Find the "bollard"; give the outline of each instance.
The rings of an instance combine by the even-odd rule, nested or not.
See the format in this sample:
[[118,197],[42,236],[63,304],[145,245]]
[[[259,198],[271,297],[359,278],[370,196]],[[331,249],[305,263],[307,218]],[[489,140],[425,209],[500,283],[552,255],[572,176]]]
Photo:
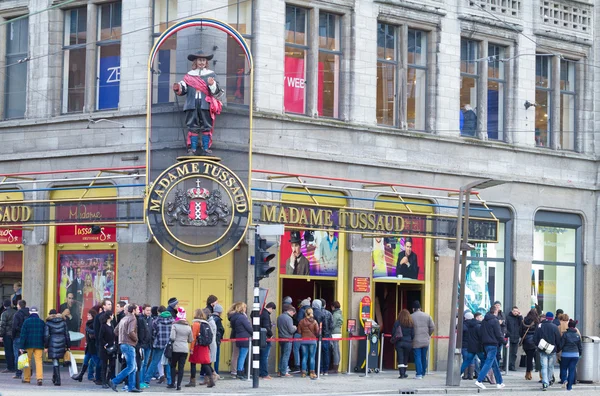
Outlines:
[[317,359],[317,363],[316,361],[317,367],[316,366],[317,371],[317,379],[320,379],[321,368],[320,363],[321,365],[321,357],[322,357],[321,353],[321,349],[322,339],[320,335],[318,340],[317,347],[318,349],[317,354],[318,352]]
[[379,372],[383,372],[383,361],[384,343],[385,339],[384,336],[383,331],[380,335],[380,346],[381,350],[380,355]]
[[[348,375],[352,373],[351,367],[352,349],[352,338],[349,339],[348,356],[348,369],[347,373]],[[352,333],[348,336],[352,337]]]
[[509,370],[509,366],[510,352],[510,343],[509,341],[506,345],[506,348],[504,360],[504,375],[507,375]]
[[365,345],[366,345],[365,362],[365,377],[368,377],[368,369],[369,351],[369,335],[367,334]]
[[253,350],[252,349],[252,337],[250,337],[248,341],[249,341],[249,349],[247,363],[247,379],[250,380],[251,376],[251,365],[252,359],[251,354]]

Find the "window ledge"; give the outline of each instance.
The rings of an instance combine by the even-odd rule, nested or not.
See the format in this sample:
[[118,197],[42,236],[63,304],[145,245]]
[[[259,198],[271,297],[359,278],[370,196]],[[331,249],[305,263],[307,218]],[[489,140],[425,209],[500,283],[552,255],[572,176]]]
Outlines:
[[417,11],[427,12],[436,14],[440,16],[446,16],[448,12],[444,9],[444,4],[435,2],[430,0],[429,1],[425,0],[426,4],[421,4],[425,1],[416,2],[393,0],[376,0],[373,2],[381,4],[394,6],[398,7],[398,6]]
[[2,121],[0,123],[0,130],[4,128],[9,128],[40,125],[57,124],[67,122],[86,122],[91,118],[105,118],[109,119],[114,118],[118,118],[130,116],[145,116],[146,112],[145,108],[134,108],[136,109],[124,110],[119,110],[115,109],[109,110],[102,110],[91,112],[81,113],[73,113],[63,114],[49,118],[40,118],[18,119]]

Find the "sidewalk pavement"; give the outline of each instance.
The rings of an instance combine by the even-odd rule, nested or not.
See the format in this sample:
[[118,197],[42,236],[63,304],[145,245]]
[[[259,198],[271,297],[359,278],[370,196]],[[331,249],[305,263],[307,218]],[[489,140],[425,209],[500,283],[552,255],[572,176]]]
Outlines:
[[[143,392],[158,395],[164,394],[225,395],[307,395],[313,396],[328,395],[334,396],[349,395],[417,394],[422,395],[453,394],[473,395],[480,393],[491,395],[501,394],[509,392],[514,395],[526,392],[528,396],[547,394],[548,392],[541,392],[541,385],[536,381],[525,381],[523,371],[511,372],[504,377],[505,389],[497,390],[495,385],[486,384],[488,390],[481,390],[474,386],[474,381],[461,381],[461,387],[445,387],[445,372],[432,372],[420,380],[414,379],[414,373],[409,373],[410,379],[399,379],[396,371],[386,371],[376,374],[374,373],[365,378],[363,374],[343,374],[323,376],[317,380],[302,378],[298,375],[291,378],[279,378],[275,377],[271,380],[260,380],[259,389],[252,389],[252,381],[233,380],[230,375],[222,373],[224,379],[217,382],[214,388],[199,386],[192,388],[184,388],[179,392],[166,388],[166,384],[157,385],[155,381]],[[51,394],[61,395],[87,392],[113,394],[112,389],[103,389],[87,380],[87,372],[82,384],[69,378],[68,369],[62,368],[62,387],[53,386],[51,381],[52,369],[51,365],[44,365],[44,386],[36,386],[34,374],[31,384],[23,384],[20,380],[12,379],[12,374],[0,374],[0,396],[44,395]],[[572,393],[586,395],[600,391],[600,385],[589,385],[582,384],[574,386]],[[560,385],[555,385],[549,392],[564,392]],[[185,373],[183,385],[189,380],[189,373]],[[121,394],[122,384],[118,388]],[[536,372],[534,378],[539,378]]]

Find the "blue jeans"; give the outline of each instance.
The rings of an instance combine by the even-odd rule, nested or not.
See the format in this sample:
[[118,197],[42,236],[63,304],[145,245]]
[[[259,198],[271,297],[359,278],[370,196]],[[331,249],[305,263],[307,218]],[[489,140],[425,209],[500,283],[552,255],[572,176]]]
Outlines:
[[322,341],[321,362],[320,361],[321,371],[322,373],[326,373],[329,369],[330,363],[330,346],[331,342],[329,341]]
[[[151,352],[152,356],[151,361],[150,359],[150,364],[145,372],[143,379],[144,382],[148,384],[151,382],[152,374],[156,372],[162,358],[165,349],[157,348],[152,348]],[[170,374],[168,378],[165,371],[165,377],[170,380]]]
[[16,360],[14,354],[14,349],[12,337],[5,336],[3,340],[4,342],[5,355],[5,359],[7,363],[7,369],[13,372],[16,368],[15,362]]
[[575,374],[577,363],[580,357],[566,357],[562,356],[560,364],[560,377],[561,383],[567,381],[567,390],[571,390],[575,380]]
[[292,342],[280,342],[281,354],[278,368],[281,375],[285,375],[289,360],[292,349]]
[[[485,357],[483,353],[469,353],[466,348],[462,349],[463,358],[463,362],[461,366],[461,373],[464,373],[467,368],[472,364],[474,364],[475,358],[476,356],[479,357],[480,361],[484,361]],[[475,365],[477,369],[477,364],[475,364]]]
[[542,377],[542,383],[549,386],[550,379],[551,381],[553,376],[554,370],[554,366],[556,358],[556,353],[548,354],[540,350],[541,373]]
[[313,371],[315,370],[315,362],[316,346],[317,346],[315,342],[310,343],[302,343],[301,347],[302,351],[302,358],[301,369],[303,372],[307,372],[307,359],[308,361],[308,370]]
[[[301,362],[300,353],[300,349],[301,343],[299,342],[294,342],[293,344],[294,364],[295,367],[299,367]],[[301,335],[296,333],[293,338],[301,338]],[[285,369],[288,367],[284,368]]]
[[98,356],[99,355],[85,354],[84,357],[83,366],[87,365],[88,367],[88,380],[93,380],[95,370],[98,366],[100,364],[100,360]]
[[428,367],[428,347],[422,348],[413,348],[416,370],[416,376],[420,376],[420,377],[424,376]]
[[259,373],[260,377],[265,377],[269,375],[268,368],[268,359],[271,347],[271,342],[267,342],[265,348],[261,348],[260,351],[260,364]]
[[135,379],[135,375],[137,370],[135,354],[135,347],[131,346],[127,344],[120,344],[121,353],[123,353],[125,357],[126,362],[126,366],[113,380],[113,384],[120,384],[127,376],[129,386],[134,387],[136,382]]
[[245,372],[245,364],[249,349],[248,347],[239,347],[239,353],[237,365],[237,372],[239,376],[242,372]]
[[482,382],[491,368],[493,371],[497,384],[502,384],[503,382],[498,363],[496,356],[497,355],[498,347],[493,345],[489,345],[484,347],[486,355],[485,363],[483,365],[479,373],[477,380],[478,382]]
[[146,374],[148,370],[148,364],[150,359],[150,355],[152,350],[149,346],[148,348],[143,348],[143,359],[141,363],[141,367],[139,369],[140,373],[140,377],[139,377],[141,382],[145,382]]
[[18,337],[13,339],[13,346],[14,362],[16,371],[15,375],[20,378],[21,378],[22,374],[22,370],[19,370],[18,367],[17,363],[19,355],[20,343],[20,337]]

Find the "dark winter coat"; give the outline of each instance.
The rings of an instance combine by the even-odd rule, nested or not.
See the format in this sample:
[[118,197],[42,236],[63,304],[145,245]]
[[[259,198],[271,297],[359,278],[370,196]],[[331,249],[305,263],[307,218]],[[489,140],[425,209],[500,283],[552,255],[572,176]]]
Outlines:
[[412,343],[414,336],[414,327],[405,327],[401,326],[400,322],[396,321],[393,326],[392,333],[392,338],[396,333],[397,329],[400,325],[402,333],[402,338],[395,344],[403,347],[412,347]]
[[475,133],[477,129],[477,117],[476,113],[472,110],[468,110],[463,113],[464,120],[462,132],[462,135],[471,136],[475,136]]
[[539,345],[540,340],[543,339],[550,344],[555,346],[553,353],[560,351],[560,343],[561,335],[558,327],[549,321],[544,321],[539,325],[534,334],[534,342],[536,346]]
[[483,352],[483,346],[481,342],[481,328],[482,322],[474,318],[474,319],[467,320],[464,322],[464,326],[467,330],[468,335],[466,344],[463,343],[463,348],[466,347],[468,352],[475,354]]
[[152,318],[141,314],[138,318],[138,348],[152,348]]
[[220,316],[216,314],[213,314],[212,316],[214,320],[217,330],[216,339],[217,345],[220,345],[225,333],[225,329],[222,323],[222,320]]
[[102,325],[107,321],[105,319],[104,321],[105,313],[103,313],[105,312],[99,313],[94,317],[93,322],[93,327],[95,338],[96,346],[96,350],[99,351],[100,349],[100,341],[99,336]]
[[92,355],[97,355],[97,343],[96,334],[94,330],[94,323],[95,317],[94,319],[86,321],[85,333],[86,341],[86,345],[85,354]]
[[114,328],[106,323],[102,323],[99,330],[98,341],[99,355],[102,360],[108,360],[109,356],[105,348],[107,347],[114,346],[116,338],[114,332]]
[[[235,313],[231,316],[230,321],[231,325],[236,338],[248,338],[252,337],[252,326],[248,318],[245,314],[239,313]],[[236,341],[236,345],[239,347],[248,347],[248,343],[247,339],[242,341]]]
[[61,314],[55,314],[49,316],[46,320],[44,339],[44,344],[48,351],[47,355],[49,359],[63,359],[65,352],[70,346],[70,338],[69,333],[65,319]]
[[507,332],[507,336],[510,338],[510,342],[515,343],[519,342],[521,325],[523,318],[521,315],[515,316],[513,315],[512,310],[506,317]]
[[266,334],[267,338],[271,338],[273,337],[272,324],[271,317],[269,312],[267,309],[263,309],[260,315],[260,327],[266,329]]
[[174,320],[177,316],[177,310],[174,308],[170,306],[167,307],[167,313],[168,311],[171,315]]
[[482,323],[480,333],[481,331],[481,342],[483,346],[498,346],[506,343],[504,338],[498,318],[494,315],[490,313],[487,313]]
[[160,314],[160,316],[154,319],[152,327],[153,327],[153,348],[164,349],[168,344],[172,326],[174,322],[174,320],[171,316],[168,311],[165,311]]
[[0,316],[0,337],[12,338],[12,329],[13,319],[17,311],[11,307],[7,308]]
[[525,351],[531,350],[535,350],[537,346],[534,340],[534,335],[537,328],[537,323],[530,319],[526,317],[523,321],[521,327],[520,335],[523,339],[522,342],[522,346]]
[[36,349],[44,349],[45,322],[36,314],[29,316],[24,322],[21,328],[20,339],[20,349],[24,349],[23,350],[31,348]]
[[575,328],[569,328],[562,336],[560,342],[560,349],[562,353],[577,352],[581,357],[582,351],[582,345],[580,336]]
[[29,317],[29,309],[30,308],[26,307],[18,310],[15,314],[13,318],[12,331],[12,335],[13,339],[19,338],[21,333],[21,329],[25,320]]
[[323,308],[321,311],[323,317],[322,324],[322,336],[327,338],[331,338],[332,336],[333,322],[333,317],[332,313],[327,310]]
[[497,319],[502,322],[500,325],[502,336],[503,334],[503,337],[507,335],[507,325],[506,318],[504,312],[500,310],[501,311],[498,311]]

